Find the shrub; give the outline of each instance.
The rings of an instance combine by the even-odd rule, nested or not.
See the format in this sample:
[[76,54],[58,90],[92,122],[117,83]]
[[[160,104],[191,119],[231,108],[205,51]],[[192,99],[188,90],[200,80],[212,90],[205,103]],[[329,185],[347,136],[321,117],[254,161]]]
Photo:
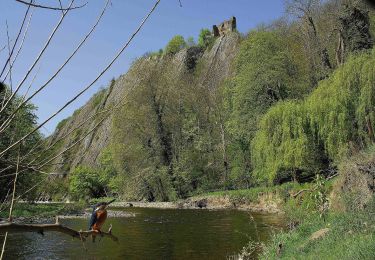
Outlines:
[[212,34],[210,30],[208,29],[201,29],[198,39],[198,45],[203,48],[207,48],[213,43],[215,39]]
[[170,41],[165,48],[164,52],[168,55],[173,55],[175,54],[183,48],[186,47],[186,43],[183,37],[184,36],[179,35],[175,35]]
[[70,193],[74,199],[81,199],[85,198],[92,197],[96,198],[105,196],[104,186],[100,177],[99,173],[95,170],[91,168],[83,166],[78,166],[70,173],[69,178],[69,187]]

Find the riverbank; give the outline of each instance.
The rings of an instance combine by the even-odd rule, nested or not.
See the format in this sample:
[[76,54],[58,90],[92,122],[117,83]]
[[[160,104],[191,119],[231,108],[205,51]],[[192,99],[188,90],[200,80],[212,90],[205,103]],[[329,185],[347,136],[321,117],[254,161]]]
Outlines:
[[[53,223],[57,215],[61,219],[84,218],[90,218],[91,214],[91,208],[86,207],[86,205],[79,203],[65,203],[57,202],[47,203],[43,202],[39,203],[33,203],[21,202],[23,203],[18,203],[13,212],[13,221],[17,223]],[[122,210],[108,210],[108,217],[114,218],[121,217],[134,217],[134,213],[129,213]],[[8,219],[8,211],[2,210],[0,213],[0,222],[6,222]]]
[[[116,201],[111,204],[111,209],[122,209],[132,207],[170,209],[206,209],[210,210],[227,209],[231,209],[246,210],[255,212],[272,213],[283,213],[284,209],[284,205],[288,198],[299,192],[310,188],[311,184],[284,183],[283,185],[270,187],[260,187],[243,190],[237,190],[213,192],[197,195],[186,199],[173,202],[162,202]],[[13,218],[51,218],[57,216],[61,216],[61,218],[88,217],[90,209],[86,203],[80,202],[67,203],[57,202],[41,202],[31,203],[23,202],[17,204],[13,212]],[[126,217],[122,211],[116,211],[110,210],[109,217]],[[0,213],[0,219],[6,219],[8,216],[8,210],[2,210]],[[88,204],[96,204],[98,199],[97,199]],[[109,199],[103,198],[104,201]]]
[[236,190],[212,192],[193,196],[184,200],[180,200],[175,202],[136,202],[132,201],[126,202],[120,202],[122,201],[112,203],[111,206],[120,208],[135,207],[147,208],[178,209],[231,209],[246,210],[255,212],[274,213],[283,213],[284,208],[283,206],[289,197],[293,196],[301,191],[310,189],[313,184],[286,183],[278,186],[268,187],[259,187],[241,190]]

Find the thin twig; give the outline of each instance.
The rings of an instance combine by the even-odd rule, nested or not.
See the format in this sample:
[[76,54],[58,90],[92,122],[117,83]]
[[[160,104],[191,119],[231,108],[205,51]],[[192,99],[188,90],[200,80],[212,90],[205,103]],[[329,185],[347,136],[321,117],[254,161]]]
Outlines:
[[[10,43],[9,30],[8,23],[6,20],[6,30],[7,34],[8,50],[8,54],[10,58],[12,54],[11,48],[10,50]],[[10,80],[9,82],[10,84],[10,89],[11,93],[13,89],[12,72],[12,65],[13,64],[9,63],[9,70],[10,74],[9,72],[10,78],[9,76]]]
[[[6,62],[4,65],[4,66],[0,74],[0,78],[2,76],[5,69],[10,61],[12,55],[16,45],[17,45],[18,40],[21,33],[26,19],[29,11],[30,10],[30,6],[29,5],[25,13],[22,23],[15,41],[13,45],[11,53]],[[33,1],[34,0],[31,0],[31,4]]]
[[[90,36],[93,32],[101,20],[107,8],[110,1],[111,0],[107,0],[105,5],[102,11],[98,17],[95,23],[91,28],[90,30],[83,38],[76,48],[72,53],[65,61],[57,70],[52,77],[51,77],[41,86],[29,97],[18,105],[18,107],[13,111],[11,115],[16,114],[19,110],[21,108],[29,101],[47,86],[51,83],[51,82],[61,71],[70,61],[76,54],[78,51]],[[4,126],[5,122],[0,126],[0,133],[5,130]],[[7,117],[10,118],[11,116]]]
[[[19,47],[16,54],[13,59],[12,63],[12,67],[14,67],[14,65],[22,49],[28,32],[32,17],[33,17],[33,11],[31,11],[26,27],[24,33]],[[2,81],[4,82],[8,76],[10,70],[8,70],[4,77],[4,79]]]
[[125,50],[127,48],[134,38],[139,32],[145,23],[156,8],[157,7],[161,0],[157,0],[154,5],[148,13],[144,18],[138,27],[128,40],[119,51],[107,66],[99,74],[91,83],[82,90],[74,97],[71,99],[56,112],[53,114],[38,126],[17,141],[12,144],[2,151],[0,152],[0,156],[4,154],[16,145],[24,140],[43,126],[67,107],[72,103],[84,93],[98,81],[102,76],[114,63],[120,56]]
[[[43,55],[45,51],[49,45],[55,34],[62,23],[67,14],[69,10],[64,12],[57,24],[52,31],[52,32],[48,38],[47,41],[35,60],[27,72],[24,77],[18,85],[16,89],[11,95],[3,107],[1,108],[0,113],[1,114],[7,106],[17,93],[18,91],[26,80],[31,72],[39,61]],[[72,5],[75,0],[71,0],[69,7]]]
[[52,10],[63,11],[68,11],[76,9],[82,8],[87,5],[87,2],[82,5],[78,6],[70,7],[70,6],[67,8],[55,7],[43,5],[31,3],[25,2],[27,1],[19,0],[14,0],[16,1],[23,4],[34,7],[39,8]]

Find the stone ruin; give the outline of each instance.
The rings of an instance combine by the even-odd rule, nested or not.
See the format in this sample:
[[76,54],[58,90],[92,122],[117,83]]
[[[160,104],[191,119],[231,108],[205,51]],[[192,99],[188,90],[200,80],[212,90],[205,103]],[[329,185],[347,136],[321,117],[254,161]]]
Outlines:
[[236,17],[233,16],[230,20],[225,21],[218,25],[213,25],[213,29],[212,34],[213,32],[214,37],[224,36],[225,35],[229,32],[232,32],[236,30]]

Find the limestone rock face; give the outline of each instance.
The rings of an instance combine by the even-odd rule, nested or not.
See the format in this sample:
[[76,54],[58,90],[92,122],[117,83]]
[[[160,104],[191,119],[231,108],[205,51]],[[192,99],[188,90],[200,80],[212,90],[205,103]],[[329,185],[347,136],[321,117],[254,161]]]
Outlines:
[[218,25],[213,25],[213,35],[216,37],[223,36],[235,31],[237,26],[236,21],[236,17],[233,16],[232,18],[226,21],[225,21]]
[[[138,76],[140,71],[145,71],[144,67],[157,66],[166,57],[145,57],[140,59],[133,64],[127,73],[114,80],[108,88],[101,90],[92,97],[85,105],[80,108],[70,117],[64,120],[58,126],[52,135],[48,139],[49,144],[61,139],[64,140],[54,147],[53,152],[57,154],[81,139],[84,139],[71,150],[59,156],[55,161],[55,165],[52,170],[59,173],[67,173],[72,169],[78,165],[84,165],[95,167],[99,162],[99,157],[102,151],[110,144],[112,133],[112,114],[105,113],[125,101],[127,93],[138,85],[141,79]],[[196,65],[201,64],[201,72],[196,76],[199,87],[207,88],[213,91],[226,79],[232,74],[232,62],[238,50],[240,38],[238,33],[233,32],[223,35],[215,40],[213,47],[204,51],[198,47],[192,47],[182,50],[173,56],[171,61],[175,70],[174,76],[181,78],[183,74],[190,73],[193,75]],[[83,126],[72,134],[68,134],[79,126],[83,123]],[[95,130],[91,131],[103,118],[105,119]]]

